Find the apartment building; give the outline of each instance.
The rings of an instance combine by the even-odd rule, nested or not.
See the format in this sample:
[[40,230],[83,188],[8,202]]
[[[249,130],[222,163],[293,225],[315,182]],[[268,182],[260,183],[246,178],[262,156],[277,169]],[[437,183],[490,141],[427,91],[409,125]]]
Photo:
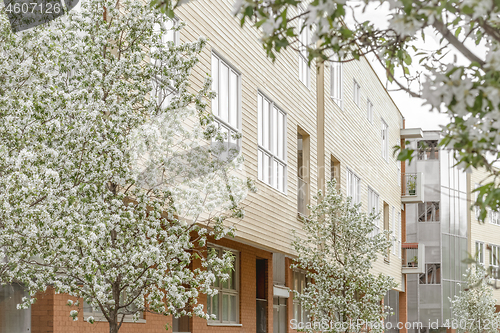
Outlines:
[[[138,323],[125,322],[120,332],[163,332],[167,322],[175,332],[271,332],[278,333],[293,332],[289,324],[290,320],[307,321],[305,312],[287,288],[301,290],[307,282],[304,273],[289,268],[295,254],[292,248],[292,229],[301,234],[301,224],[297,214],[307,214],[307,204],[314,204],[313,195],[332,178],[337,178],[339,188],[366,212],[378,211],[382,215],[375,228],[394,232],[393,246],[388,254],[379,258],[374,265],[373,272],[387,274],[395,279],[398,286],[387,294],[385,301],[396,312],[388,320],[392,322],[406,321],[406,285],[401,263],[406,234],[402,204],[419,201],[414,195],[401,196],[401,177],[404,167],[393,157],[391,148],[401,142],[403,132],[405,139],[414,135],[404,129],[404,119],[367,60],[308,66],[305,53],[285,49],[274,62],[267,58],[259,42],[260,32],[252,27],[241,28],[238,18],[231,15],[233,1],[202,0],[182,6],[176,14],[188,26],[179,33],[174,33],[171,40],[190,41],[205,35],[209,41],[194,74],[193,87],[200,88],[206,73],[211,74],[218,97],[210,105],[221,129],[229,133],[242,133],[239,143],[245,162],[241,173],[256,180],[258,193],[249,195],[245,219],[238,224],[236,237],[210,241],[209,246],[219,251],[232,250],[236,259],[233,273],[229,281],[220,285],[218,296],[199,298],[209,313],[216,315],[217,319],[184,318],[174,319],[146,313]],[[83,321],[73,322],[68,314],[67,297],[49,292],[37,298],[39,299],[17,324],[7,329],[0,324],[0,332],[104,332],[108,330],[106,321],[91,325]],[[14,297],[5,297],[11,307],[15,302]],[[23,291],[10,289],[11,294],[20,296]],[[305,32],[300,38],[306,41],[309,37]],[[30,324],[22,328],[28,317]]]
[[[470,208],[475,199],[472,190],[487,179],[485,170],[475,170],[468,173],[456,167],[451,151],[436,147],[442,135],[437,131],[424,131],[420,138],[410,139],[410,147],[418,151],[415,159],[406,166],[406,173],[403,178],[403,191],[418,198],[419,202],[406,205],[406,242],[403,257],[403,271],[415,270],[415,274],[408,274],[407,286],[408,318],[410,322],[422,322],[424,332],[437,327],[442,331],[447,330],[443,325],[453,319],[452,315],[450,299],[459,294],[463,286],[467,265],[463,261],[469,254],[476,255],[484,265],[498,266],[497,256],[498,250],[499,221],[496,212],[490,212],[485,223],[479,223],[476,209],[471,212]],[[500,300],[500,290],[495,290],[495,297]]]

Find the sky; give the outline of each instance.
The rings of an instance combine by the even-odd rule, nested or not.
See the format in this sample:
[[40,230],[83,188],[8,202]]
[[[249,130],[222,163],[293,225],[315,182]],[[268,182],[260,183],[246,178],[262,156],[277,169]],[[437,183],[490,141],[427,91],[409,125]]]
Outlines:
[[[386,86],[387,90],[402,113],[405,119],[405,128],[420,128],[424,130],[439,130],[441,125],[446,125],[449,121],[449,117],[445,114],[435,111],[431,112],[429,106],[422,106],[424,100],[412,97],[407,93],[403,91],[395,91],[397,87],[393,84],[388,83],[385,71],[373,55],[368,55],[367,59],[371,62],[372,66],[381,80]],[[359,22],[366,20],[373,22],[377,27],[384,28],[388,26],[388,21],[389,5],[386,1],[382,6],[377,6],[372,2],[366,9],[364,13],[361,9],[361,7],[354,11],[356,18]],[[425,42],[419,38],[415,45],[426,49],[432,49],[437,48],[440,44],[437,36],[429,29],[426,33],[426,38]],[[466,60],[457,53],[458,63]],[[452,53],[445,60],[453,61],[454,52]],[[346,17],[346,22],[349,26],[349,13]],[[417,69],[417,66],[410,66],[411,71]],[[350,1],[351,5],[360,1]]]

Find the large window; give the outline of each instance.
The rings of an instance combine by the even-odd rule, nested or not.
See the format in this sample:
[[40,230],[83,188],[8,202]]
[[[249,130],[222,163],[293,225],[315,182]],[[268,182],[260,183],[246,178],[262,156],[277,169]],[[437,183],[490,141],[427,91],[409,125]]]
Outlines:
[[402,259],[401,258],[402,251],[401,246],[402,245],[401,242],[402,242],[401,235],[402,230],[401,225],[401,212],[398,212],[398,220],[397,240],[397,244],[398,258]]
[[347,169],[347,196],[352,198],[352,203],[357,205],[360,201],[360,178],[351,171],[351,170]]
[[342,109],[343,105],[343,64],[340,62],[333,62],[331,66],[331,84],[330,91],[332,100]]
[[[92,307],[91,305],[84,301],[83,306],[84,316],[85,320],[91,316],[97,321],[107,321],[104,315],[99,307]],[[131,311],[133,312],[138,310],[136,306],[132,304],[126,307],[125,311]],[[130,322],[134,320],[133,315],[125,315],[124,322]],[[125,291],[122,292],[122,297],[120,297],[120,302],[124,302],[127,299]],[[143,311],[138,311],[138,320],[144,320]],[[120,320],[122,315],[119,315]]]
[[219,257],[222,257],[224,251],[232,251],[234,256],[233,268],[229,273],[229,279],[223,282],[217,279],[213,287],[218,290],[218,294],[207,297],[207,310],[208,314],[217,316],[216,318],[209,321],[213,323],[238,323],[239,319],[238,309],[239,311],[239,252],[211,245],[208,246],[209,252],[212,248],[216,252]]
[[440,220],[440,203],[438,202],[427,202],[423,203],[419,203],[418,206],[418,222],[439,222]]
[[[308,87],[309,87],[310,75],[310,69],[308,63],[308,54],[307,47],[310,43],[310,35],[309,30],[307,26],[304,27],[304,20],[300,18],[299,25],[299,78],[302,83]],[[299,9],[300,13],[304,11]]]
[[392,207],[392,228],[393,249],[393,255],[396,255],[397,253],[396,244],[397,246],[396,234],[396,230],[395,207]]
[[258,96],[258,178],[262,181],[282,192],[285,192],[286,168],[286,114],[281,110],[269,99],[259,93]]
[[386,161],[388,158],[388,153],[389,149],[388,142],[388,127],[387,123],[383,120],[382,121],[381,135],[382,149],[382,156]]
[[[306,277],[306,273],[298,271],[293,271],[293,287],[294,291],[300,294],[304,293],[305,289],[310,282],[310,279]],[[294,318],[297,322],[301,322],[305,323],[309,321],[308,316],[309,312],[304,309],[300,301],[296,298],[294,298],[293,303],[293,314]]]
[[476,241],[475,244],[475,255],[477,256],[477,260],[480,264],[484,265],[484,243],[479,241]]
[[[368,213],[380,214],[379,213],[379,196],[372,188],[368,187]],[[371,235],[375,235],[379,233],[380,225],[380,220],[378,216],[377,219],[373,221],[375,227]]]
[[240,132],[241,126],[240,98],[241,94],[240,75],[236,70],[214,53],[212,53],[212,88],[216,93],[217,97],[212,100],[212,111],[219,125],[219,129],[225,137],[224,141],[227,141],[231,144],[238,144],[237,140],[232,136]]
[[360,100],[361,88],[359,84],[358,84],[356,80],[354,80],[353,91],[353,99],[355,104],[359,106],[360,104]]

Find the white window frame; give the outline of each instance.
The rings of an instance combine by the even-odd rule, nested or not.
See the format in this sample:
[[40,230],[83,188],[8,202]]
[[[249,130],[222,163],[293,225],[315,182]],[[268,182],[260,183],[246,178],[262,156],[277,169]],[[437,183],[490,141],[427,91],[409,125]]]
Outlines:
[[495,225],[499,225],[500,227],[500,216],[499,212],[488,209],[488,219],[489,223]]
[[[232,252],[234,256],[235,284],[236,289],[228,288],[223,288],[222,282],[218,280],[219,286],[212,286],[212,288],[218,290],[218,312],[219,318],[214,320],[215,319],[209,319],[207,324],[239,324],[239,316],[240,294],[240,290],[239,286],[240,282],[240,269],[239,265],[240,255],[239,251],[232,249],[209,243],[206,248],[208,249],[212,248],[218,251],[219,256],[222,257],[224,251],[228,251]],[[236,321],[227,320],[223,320],[223,299],[224,295],[232,296],[236,296],[235,317]],[[211,297],[207,295],[207,313],[210,314],[209,311],[208,302],[211,301]]]
[[347,175],[346,179],[347,185],[346,193],[347,191],[347,196],[352,198],[352,204],[356,204],[360,203],[360,185],[361,181],[360,177],[355,174],[351,169],[347,168]]
[[341,108],[339,109],[343,109],[343,62],[332,62],[330,68],[331,75],[330,80],[330,95],[335,104],[336,104]]
[[287,165],[286,158],[287,114],[262,92],[258,92],[258,97],[257,101],[258,105],[258,179],[283,193],[286,193]]
[[[369,185],[368,188],[368,213],[380,214],[380,198],[379,194],[375,191]],[[373,221],[375,228],[371,234],[369,235],[372,236],[377,235],[380,231],[380,216],[378,216],[378,218]]]
[[369,122],[373,124],[373,111],[374,107],[372,102],[369,100],[371,99],[367,99],[367,118]]
[[500,268],[500,246],[496,245],[490,244],[491,248],[490,253],[490,265],[492,268],[492,277],[494,278],[498,277],[498,271]]
[[[302,30],[303,25],[305,20],[301,18],[299,20],[299,53],[299,79],[308,89],[310,82],[310,68],[308,62],[308,55],[307,46],[309,46],[311,37],[308,27],[306,27]],[[299,5],[299,14],[303,13],[304,11]]]
[[401,213],[399,210],[398,215],[398,230],[397,234],[398,240],[397,249],[398,247],[398,256],[400,260],[402,255],[402,248],[401,250],[402,243],[401,245],[402,240],[401,235],[402,230],[401,221]]
[[354,103],[358,106],[360,106],[360,102],[361,88],[358,82],[354,79],[353,90],[353,99]]
[[388,130],[388,126],[386,122],[382,119],[381,120],[381,140],[382,156],[384,159],[384,160],[388,161],[388,152],[389,148],[388,144],[389,140],[388,139],[388,135],[389,131]]
[[475,256],[477,256],[478,262],[479,263],[483,265],[484,265],[485,243],[484,245],[484,242],[479,241],[475,241]]
[[[224,58],[214,51],[212,51],[211,59],[212,85],[212,90],[216,92],[216,97],[212,100],[211,109],[220,131],[226,133],[227,138],[225,139],[230,143],[234,143],[239,147],[241,147],[241,139],[233,140],[233,135],[241,132],[241,73],[237,70],[228,62]],[[222,73],[223,67],[227,67],[227,83],[223,88]],[[224,107],[221,107],[222,103],[221,97],[227,97],[227,120],[226,117]],[[235,90],[232,95],[230,84],[231,80],[231,74],[234,74],[235,81]],[[222,95],[222,90],[226,91],[226,95]]]

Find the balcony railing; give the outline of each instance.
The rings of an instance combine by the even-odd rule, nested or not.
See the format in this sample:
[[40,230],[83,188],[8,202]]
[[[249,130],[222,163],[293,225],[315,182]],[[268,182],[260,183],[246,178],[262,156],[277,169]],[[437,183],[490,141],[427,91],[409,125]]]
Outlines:
[[425,245],[417,243],[402,243],[402,274],[420,273],[424,273],[425,265]]
[[401,189],[402,191],[402,203],[415,203],[424,202],[423,177],[423,173],[406,173],[402,175]]
[[298,213],[302,214],[303,215],[307,215],[307,201],[306,203],[307,197],[307,182],[305,182],[302,178],[298,177],[298,182],[297,201]]

